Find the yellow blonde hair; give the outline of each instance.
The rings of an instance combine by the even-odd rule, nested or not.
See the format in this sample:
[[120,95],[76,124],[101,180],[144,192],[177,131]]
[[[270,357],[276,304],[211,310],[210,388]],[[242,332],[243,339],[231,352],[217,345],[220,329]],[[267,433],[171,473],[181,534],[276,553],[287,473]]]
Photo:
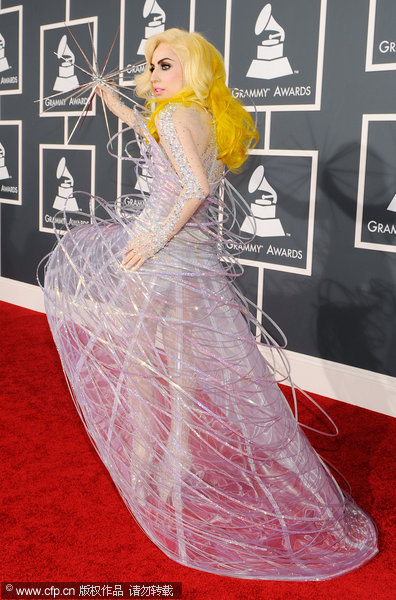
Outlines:
[[[225,70],[222,57],[218,50],[200,34],[195,32],[189,32],[176,28],[171,28],[160,34],[151,37],[146,41],[145,52],[147,64],[144,72],[135,77],[137,95],[146,99],[146,107],[155,107],[149,120],[149,129],[158,141],[158,134],[155,124],[155,117],[168,102],[179,102],[186,105],[196,103],[205,108],[209,109],[213,116],[216,124],[216,135],[219,152],[218,157],[230,170],[237,170],[247,158],[247,150],[258,142],[259,135],[251,116],[243,107],[241,102],[234,97],[225,83]],[[169,44],[182,63],[185,87],[175,96],[166,100],[153,98],[150,66],[153,53],[160,43]]]

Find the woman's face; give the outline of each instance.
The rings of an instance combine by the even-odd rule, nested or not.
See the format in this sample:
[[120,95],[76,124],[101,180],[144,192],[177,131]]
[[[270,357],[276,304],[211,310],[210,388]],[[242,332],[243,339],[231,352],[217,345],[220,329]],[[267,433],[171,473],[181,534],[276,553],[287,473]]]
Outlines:
[[184,87],[183,68],[180,60],[169,44],[160,43],[153,53],[150,66],[151,76],[151,81],[154,94],[158,97],[162,99],[170,98],[178,93]]

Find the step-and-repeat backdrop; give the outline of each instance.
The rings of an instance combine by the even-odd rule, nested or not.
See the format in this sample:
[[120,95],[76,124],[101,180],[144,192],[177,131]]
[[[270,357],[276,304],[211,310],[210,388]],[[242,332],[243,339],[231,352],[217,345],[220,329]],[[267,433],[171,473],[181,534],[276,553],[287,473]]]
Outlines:
[[[111,200],[122,194],[136,194],[139,185],[130,169],[107,154],[107,131],[100,103],[92,102],[82,127],[73,128],[87,101],[88,93],[69,94],[85,81],[89,61],[103,65],[115,35],[119,31],[106,70],[136,65],[121,81],[132,90],[133,73],[140,70],[147,38],[172,26],[202,32],[224,55],[229,85],[251,111],[255,105],[261,138],[242,174],[229,178],[252,207],[258,234],[240,257],[246,271],[239,282],[246,295],[272,316],[287,334],[289,350],[389,375],[396,376],[396,255],[396,0],[272,0],[24,0],[0,0],[0,154],[1,276],[35,285],[37,263],[54,246],[53,224],[63,220],[57,213],[66,204],[67,223],[74,224],[89,221],[89,200],[73,192],[81,189]],[[120,125],[112,115],[108,119],[113,133]],[[241,222],[241,230],[250,232],[251,222]]]

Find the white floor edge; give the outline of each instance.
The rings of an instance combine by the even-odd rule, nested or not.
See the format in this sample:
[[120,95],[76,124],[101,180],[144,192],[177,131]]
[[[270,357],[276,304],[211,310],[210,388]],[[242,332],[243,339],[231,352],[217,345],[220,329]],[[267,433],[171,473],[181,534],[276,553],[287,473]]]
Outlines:
[[[396,378],[298,353],[287,351],[287,355],[290,361],[293,380],[304,390],[339,400],[377,412],[396,417]],[[42,292],[38,286],[0,277],[0,300],[44,313],[44,305]]]

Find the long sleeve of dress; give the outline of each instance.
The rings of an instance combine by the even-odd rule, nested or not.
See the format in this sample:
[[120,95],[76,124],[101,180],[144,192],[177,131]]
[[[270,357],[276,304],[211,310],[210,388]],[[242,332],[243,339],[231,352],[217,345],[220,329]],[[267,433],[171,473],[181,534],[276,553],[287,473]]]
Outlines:
[[[169,210],[159,219],[155,217],[152,211],[144,216],[146,220],[146,233],[138,243],[143,243],[145,255],[151,257],[166,245],[175,234],[179,232],[200,206],[209,194],[210,189],[204,165],[201,158],[206,148],[211,131],[210,127],[205,127],[204,116],[196,110],[182,105],[168,104],[160,113],[156,123],[160,138],[160,145],[168,160],[168,167],[174,174],[179,183],[178,189],[173,202],[169,204]],[[147,224],[147,216],[152,220]]]
[[167,217],[164,221],[153,226],[157,241],[156,251],[165,245],[169,239],[179,231],[192,216],[209,194],[209,185],[196,140],[199,134],[199,128],[202,127],[202,122],[194,109],[170,104],[161,112],[157,123],[160,136],[160,144],[167,155],[171,165],[180,180],[181,191]]
[[186,199],[191,198],[205,199],[209,193],[209,185],[200,154],[197,142],[203,122],[198,112],[192,108],[170,104],[160,113],[158,121],[160,138],[160,142],[168,156],[174,169],[178,175],[183,187],[183,192],[182,196]]

